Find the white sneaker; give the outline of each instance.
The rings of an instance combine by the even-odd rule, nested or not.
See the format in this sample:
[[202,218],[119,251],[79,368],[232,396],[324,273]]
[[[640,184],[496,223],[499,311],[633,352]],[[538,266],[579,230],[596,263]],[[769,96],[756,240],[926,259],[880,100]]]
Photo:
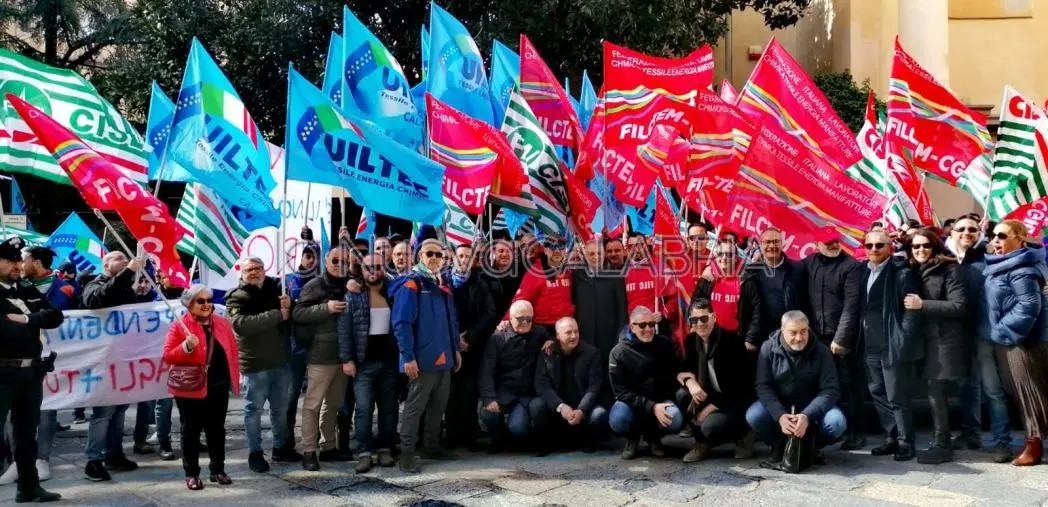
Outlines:
[[16,465],[13,462],[4,473],[0,477],[0,485],[7,485],[12,484],[16,482],[18,478],[18,473]]
[[152,435],[147,438],[146,443],[152,445],[159,445],[158,434],[157,432],[153,432]]
[[44,481],[48,480],[51,476],[51,471],[50,466],[48,460],[41,459],[37,459],[35,465],[38,473],[39,481]]

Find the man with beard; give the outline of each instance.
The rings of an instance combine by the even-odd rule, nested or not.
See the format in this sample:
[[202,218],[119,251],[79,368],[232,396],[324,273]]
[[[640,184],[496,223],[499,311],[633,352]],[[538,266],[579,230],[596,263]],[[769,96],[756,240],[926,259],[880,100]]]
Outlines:
[[974,345],[968,382],[961,394],[961,405],[963,410],[961,439],[955,439],[956,443],[975,450],[981,447],[981,395],[985,393],[987,400],[991,431],[995,442],[994,462],[1005,463],[1012,460],[1010,425],[1008,404],[995,357],[992,344],[989,340],[990,330],[983,272],[986,267],[986,241],[981,239],[978,216],[967,215],[958,218],[953,225],[945,245],[956,257],[961,266],[969,302],[969,314],[968,329],[973,330]]
[[841,446],[841,450],[856,450],[865,446],[865,440],[859,427],[863,417],[864,367],[861,354],[857,351],[860,323],[859,311],[862,303],[862,264],[841,250],[838,232],[832,230],[823,231],[817,243],[818,251],[806,258],[803,262],[808,274],[808,297],[811,304],[811,327],[814,337],[830,348],[837,369],[842,403],[847,420],[853,421],[848,436]]
[[322,275],[306,284],[301,293],[293,311],[296,335],[303,337],[311,342],[307,355],[307,386],[302,408],[302,426],[301,445],[303,452],[303,469],[311,471],[319,470],[319,461],[344,461],[351,458],[336,449],[335,421],[337,408],[343,403],[349,377],[342,371],[345,364],[350,376],[355,375],[355,370],[339,356],[339,342],[337,330],[338,318],[346,309],[347,305],[343,299],[346,292],[350,252],[347,248],[338,247],[329,251],[325,259],[325,269]]
[[415,454],[420,424],[424,411],[426,415],[424,441],[427,457],[440,459],[450,456],[440,445],[439,439],[441,423],[450,391],[452,373],[462,366],[462,358],[458,350],[459,332],[454,300],[449,283],[440,276],[444,253],[442,245],[434,239],[427,239],[420,245],[419,264],[409,273],[390,284],[393,295],[392,326],[398,344],[400,368],[409,378],[409,392],[403,411],[401,431],[402,449],[399,466],[402,472],[416,473],[420,470]]
[[262,474],[270,469],[262,449],[261,413],[268,401],[273,439],[272,459],[281,462],[295,462],[302,458],[294,449],[293,426],[289,426],[287,416],[290,375],[287,365],[288,347],[286,341],[287,332],[286,323],[291,317],[291,299],[281,293],[279,280],[266,276],[263,262],[257,256],[240,260],[240,283],[226,298],[227,312],[236,337],[241,376],[246,382],[244,417],[245,431],[249,453],[248,462],[250,470]]
[[842,412],[835,406],[839,396],[839,385],[830,351],[824,344],[810,337],[808,319],[801,311],[788,311],[781,317],[781,327],[762,346],[758,359],[756,373],[756,388],[758,400],[749,407],[745,417],[759,439],[774,447],[769,463],[780,463],[787,438],[791,436],[803,438],[813,431],[817,432],[816,446],[820,448],[837,441],[846,430],[847,421]]
[[[572,274],[571,297],[575,309],[574,313],[583,341],[595,346],[600,352],[602,364],[606,364],[612,349],[618,342],[618,338],[628,319],[626,311],[627,305],[624,279],[620,276],[600,275],[602,265],[601,244],[598,240],[591,240],[584,245],[586,268],[574,270]],[[543,301],[536,301],[536,305],[542,305]],[[605,394],[610,394],[610,388]]]
[[[392,467],[394,463],[391,452],[395,433],[395,417],[397,409],[397,345],[391,331],[391,301],[386,287],[385,264],[378,253],[363,257],[363,278],[368,290],[357,293],[346,292],[345,300],[349,308],[338,317],[338,345],[343,374],[355,376],[353,385],[356,403],[354,421],[358,461],[355,469],[357,473],[367,473],[375,460],[382,467]],[[378,432],[377,439],[372,433],[372,414],[377,406]],[[377,459],[373,460],[372,452],[377,452]]]
[[43,345],[39,330],[57,328],[63,321],[62,312],[52,307],[36,288],[21,282],[22,270],[22,249],[26,244],[19,238],[11,238],[0,244],[0,334],[3,338],[4,346],[0,351],[0,420],[6,420],[9,414],[14,440],[14,465],[18,471],[16,502],[51,502],[59,500],[61,496],[40,488],[36,465],[37,453],[37,428],[40,418],[40,407],[43,397],[43,377],[54,368],[54,356],[42,360]]
[[605,268],[613,273],[621,274],[626,264],[626,252],[621,238],[606,238],[603,243],[604,248]]
[[[770,226],[760,234],[761,259],[748,265],[742,277],[743,282],[754,281],[760,295],[760,325],[756,333],[746,337],[745,347],[752,352],[757,352],[763,342],[777,329],[776,325],[787,311],[796,310],[809,313],[808,295],[806,286],[807,278],[803,265],[786,257],[782,251],[783,241],[783,232]],[[740,314],[752,315],[754,311],[749,300],[743,299],[740,302]]]

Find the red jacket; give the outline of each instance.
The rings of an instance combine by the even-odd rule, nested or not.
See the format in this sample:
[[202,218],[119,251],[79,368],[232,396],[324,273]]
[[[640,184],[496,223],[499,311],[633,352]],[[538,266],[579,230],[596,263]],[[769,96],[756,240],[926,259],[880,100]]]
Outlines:
[[[182,316],[181,320],[193,335],[199,339],[199,345],[191,351],[187,353],[183,345],[187,337],[183,326],[174,321],[169,330],[165,344],[163,358],[166,363],[173,366],[203,366],[207,360],[207,339],[202,326],[191,314],[187,313]],[[231,325],[226,319],[217,315],[212,316],[212,336],[218,341],[225,353],[229,370],[230,382],[235,395],[239,395],[240,377],[237,345]],[[181,391],[169,387],[169,393],[176,397],[196,399],[204,399],[207,395],[207,382],[204,387],[195,391]]]
[[[516,294],[512,301],[526,300],[533,305],[535,324],[554,325],[561,317],[574,316],[576,310],[571,297],[572,274],[570,270],[565,269],[559,274],[547,278],[536,272],[530,271],[526,273]],[[533,269],[540,270],[541,266],[537,266]],[[509,319],[508,312],[505,319]]]

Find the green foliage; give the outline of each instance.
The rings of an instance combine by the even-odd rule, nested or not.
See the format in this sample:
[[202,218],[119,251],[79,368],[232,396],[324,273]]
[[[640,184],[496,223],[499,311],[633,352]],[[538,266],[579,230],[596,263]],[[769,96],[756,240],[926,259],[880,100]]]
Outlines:
[[125,0],[7,0],[0,8],[0,28],[9,28],[0,30],[0,47],[4,47],[49,64],[89,73],[108,48],[132,42],[130,27],[130,11]]
[[[860,86],[856,84],[850,72],[846,70],[842,72],[816,74],[813,79],[818,88],[826,95],[831,104],[838,114],[854,133],[858,133],[864,124],[868,95],[871,90],[868,79]],[[877,99],[876,107],[879,114],[885,110],[885,103]]]

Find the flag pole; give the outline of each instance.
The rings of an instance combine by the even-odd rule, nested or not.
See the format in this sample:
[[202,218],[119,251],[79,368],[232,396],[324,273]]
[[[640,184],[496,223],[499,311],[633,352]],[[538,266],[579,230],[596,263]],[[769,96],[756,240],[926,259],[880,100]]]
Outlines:
[[[6,220],[4,220],[5,212],[2,200],[4,199],[0,198],[0,235],[1,233],[5,239],[8,234],[6,223]],[[13,189],[12,194],[13,196]]]
[[[922,198],[926,190],[926,181],[928,173],[925,171],[922,175],[921,182],[921,186],[917,195],[917,202],[914,204],[918,211],[918,215],[920,215],[920,211],[919,209]],[[924,225],[934,225],[932,224],[921,224]]]
[[[174,321],[178,323],[187,336],[193,335],[179,316],[179,313],[167,299],[163,297],[163,293],[156,282],[154,276],[150,276],[143,265],[141,276],[147,280],[153,290],[157,293],[167,309],[172,313]],[[101,220],[108,231],[112,233],[125,253],[128,257],[132,256],[131,250],[123,238],[119,236],[109,221],[99,209],[93,207],[93,212],[97,218]],[[159,264],[155,268],[159,270]]]

